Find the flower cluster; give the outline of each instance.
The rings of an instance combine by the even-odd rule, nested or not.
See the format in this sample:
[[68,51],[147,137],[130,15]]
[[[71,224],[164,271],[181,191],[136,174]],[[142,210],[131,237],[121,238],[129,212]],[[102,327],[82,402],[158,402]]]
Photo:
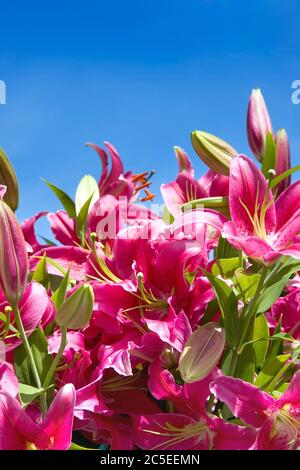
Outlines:
[[[82,449],[86,448],[174,450],[242,449],[296,449],[300,444],[300,259],[300,181],[291,184],[291,174],[299,167],[291,168],[288,138],[284,129],[274,134],[267,107],[259,89],[250,95],[247,123],[249,145],[261,168],[249,156],[242,155],[224,140],[202,131],[192,132],[192,143],[196,152],[210,169],[199,180],[195,175],[191,160],[181,148],[175,147],[179,170],[176,180],[161,186],[164,207],[160,212],[150,189],[153,172],[137,174],[125,170],[117,150],[107,141],[105,150],[93,144],[88,144],[100,157],[102,171],[99,183],[90,175],[84,176],[78,185],[74,199],[46,180],[64,208],[54,213],[42,212],[19,224],[14,213],[18,203],[18,186],[16,176],[6,155],[0,152],[0,449]],[[37,239],[34,223],[47,216],[55,241]]]

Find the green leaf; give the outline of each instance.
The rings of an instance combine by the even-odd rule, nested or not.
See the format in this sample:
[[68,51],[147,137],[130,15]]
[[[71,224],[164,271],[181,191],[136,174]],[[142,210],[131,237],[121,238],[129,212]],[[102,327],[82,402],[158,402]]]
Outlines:
[[273,188],[275,187],[283,180],[294,173],[300,170],[300,165],[298,165],[294,167],[289,169],[273,179],[271,182],[270,187]]
[[268,324],[264,315],[261,315],[255,319],[253,338],[254,341],[260,338],[266,338],[261,341],[257,341],[253,346],[254,349],[256,366],[261,368],[264,364],[268,348],[269,342],[267,338],[269,335],[269,331]]
[[211,273],[205,272],[205,274],[210,282],[213,288],[219,304],[221,310],[223,323],[225,331],[227,344],[231,347],[233,347],[238,343],[239,333],[239,320],[237,306],[237,302],[238,300],[235,294],[229,286],[223,280],[214,277]]
[[52,246],[57,246],[57,244],[49,239],[40,235],[39,236],[47,245]]
[[82,207],[77,217],[76,222],[76,230],[77,234],[81,239],[84,234],[85,230],[85,226],[89,210],[90,205],[93,198],[92,194]]
[[295,273],[300,270],[300,262],[291,257],[286,257],[282,263],[281,261],[276,265],[275,265],[273,269],[267,278],[265,284],[266,287],[269,287],[277,283],[277,282],[282,280],[283,278],[287,278],[287,279]]
[[235,286],[241,295],[245,304],[251,299],[252,299],[255,294],[258,284],[260,278],[260,274],[254,273],[256,274],[246,274],[241,267],[235,271],[233,281]]
[[40,394],[45,392],[53,388],[53,386],[46,388],[48,389],[41,388],[37,388],[27,384],[19,383],[19,393],[22,405],[26,406],[38,397]]
[[257,314],[266,312],[273,304],[278,298],[281,294],[290,276],[291,275],[288,275],[281,279],[271,286],[265,289],[258,304],[257,310]]
[[[34,358],[38,373],[42,382],[43,382],[47,374],[49,368],[53,361],[52,357],[48,352],[48,345],[47,340],[43,332],[40,328],[37,328],[29,337],[28,339]],[[26,353],[24,346],[21,343],[16,349],[14,353],[15,368],[16,374],[20,382],[29,385],[35,386],[35,382],[32,375],[31,370]]]
[[282,314],[277,322],[277,323],[276,327],[272,336],[272,338],[276,338],[270,345],[267,355],[267,360],[269,361],[279,355],[282,351],[282,338],[278,337],[278,335],[281,335],[282,323]]
[[65,299],[69,284],[70,278],[70,270],[69,268],[59,287],[53,294],[51,298],[57,309],[61,306]]
[[220,237],[216,251],[216,256],[214,256],[218,259],[230,258],[239,257],[239,251],[232,246],[225,238]]
[[164,205],[163,210],[162,216],[162,220],[168,225],[172,224],[174,222],[174,218],[172,214],[169,211],[166,205]]
[[235,372],[235,376],[249,382],[249,383],[253,383],[254,376],[255,372],[255,354],[253,344],[249,344],[243,348],[242,353],[238,357],[237,366]]
[[210,322],[208,321],[212,321],[213,317],[218,313],[219,309],[219,305],[217,299],[213,299],[213,300],[209,302],[204,315],[203,316],[201,320],[201,324],[204,324]]
[[290,354],[284,354],[271,359],[265,366],[258,375],[255,382],[256,386],[265,391],[272,392],[276,387],[291,364],[289,361],[290,357]]
[[236,269],[239,268],[240,263],[240,259],[236,257],[232,258],[216,259],[215,263],[213,265],[212,270],[212,274],[216,277],[219,275],[224,278],[232,278],[234,274]]
[[41,284],[47,289],[47,288],[49,284],[49,277],[47,269],[46,257],[45,253],[38,263],[33,273],[32,280],[37,282]]
[[80,181],[76,191],[75,200],[75,204],[76,212],[77,216],[78,216],[83,206],[84,206],[88,199],[92,198],[90,203],[91,207],[100,197],[99,190],[97,182],[93,176],[89,175],[85,175]]
[[265,150],[262,163],[262,167],[261,171],[267,179],[269,175],[269,170],[275,168],[276,150],[276,145],[273,137],[271,133],[269,132],[268,131],[266,138],[265,146]]
[[76,217],[75,203],[74,202],[65,192],[45,179],[42,180],[47,184],[47,185],[54,193],[60,201],[68,214],[71,218],[75,219]]
[[98,450],[94,448],[90,448],[84,447],[72,442],[71,445],[71,447],[67,450],[80,450],[85,451],[94,450],[92,451]]

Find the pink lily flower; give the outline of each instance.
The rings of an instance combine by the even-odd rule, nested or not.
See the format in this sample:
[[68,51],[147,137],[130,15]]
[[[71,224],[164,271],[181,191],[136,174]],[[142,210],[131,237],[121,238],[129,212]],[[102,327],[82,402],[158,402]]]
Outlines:
[[260,391],[257,387],[242,380],[226,376],[221,376],[217,378],[211,388],[211,390],[217,398],[227,404],[234,416],[239,418],[249,425],[258,429],[258,435],[252,449],[269,450],[289,450],[294,449],[299,445],[300,435],[300,371],[297,371],[292,380],[288,388],[277,400],[267,393]]
[[190,160],[184,150],[179,147],[174,148],[179,168],[179,172],[175,181],[170,183],[161,185],[161,193],[167,208],[170,213],[174,217],[180,216],[182,214],[181,207],[184,204],[193,200],[208,197],[208,193],[201,182],[197,181],[194,176],[194,170]]
[[268,183],[263,175],[248,157],[242,155],[232,159],[230,169],[229,202],[232,221],[225,223],[223,230],[223,235],[232,245],[241,250],[249,257],[260,260],[266,265],[271,264],[282,255],[289,255],[300,259],[300,240],[298,236],[300,229],[300,207],[299,203],[300,181],[294,183],[283,192],[275,202],[271,191],[268,187]]
[[67,384],[58,392],[51,405],[44,419],[40,421],[32,419],[22,407],[18,400],[13,396],[7,392],[0,390],[0,425],[1,429],[6,431],[0,433],[0,450],[67,450],[70,446],[71,442],[73,419],[73,414],[75,399],[75,391],[73,385]]

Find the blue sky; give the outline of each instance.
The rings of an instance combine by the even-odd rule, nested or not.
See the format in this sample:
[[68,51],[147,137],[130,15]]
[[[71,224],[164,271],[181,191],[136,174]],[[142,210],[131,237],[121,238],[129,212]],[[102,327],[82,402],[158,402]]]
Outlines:
[[[299,10],[297,1],[259,0],[240,2],[232,0],[156,0],[104,1],[100,0],[36,2],[11,1],[1,5],[0,78],[7,84],[7,105],[0,105],[0,144],[8,153],[17,171],[21,190],[21,201],[18,215],[21,220],[40,210],[54,210],[59,208],[55,198],[39,177],[45,177],[73,195],[81,176],[87,173],[98,177],[100,169],[96,155],[83,145],[87,141],[102,142],[107,139],[116,146],[123,158],[126,168],[138,172],[153,168],[157,170],[154,180],[154,189],[158,192],[160,183],[173,180],[177,170],[173,153],[173,145],[181,145],[192,157],[199,175],[205,170],[190,145],[190,131],[197,129],[206,130],[224,138],[241,152],[249,153],[245,132],[245,118],[248,96],[252,88],[260,86],[267,101],[275,128],[285,127],[289,134],[294,165],[300,162],[300,107],[291,103],[291,83],[300,77],[300,58]],[[48,234],[45,223],[40,223],[39,232]]]

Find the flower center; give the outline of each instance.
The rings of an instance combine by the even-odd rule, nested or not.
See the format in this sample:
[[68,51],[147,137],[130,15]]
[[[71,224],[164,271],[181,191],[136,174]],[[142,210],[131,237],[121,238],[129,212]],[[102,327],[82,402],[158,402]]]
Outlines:
[[[288,446],[292,448],[298,440],[298,436],[300,433],[300,421],[296,418],[291,415],[290,410],[290,405],[288,404],[283,406],[283,407],[278,414],[277,418],[279,426],[283,424],[283,429],[287,432],[290,437],[288,444]],[[274,437],[279,430],[275,428],[269,437]]]
[[131,390],[139,388],[140,389],[135,383],[140,377],[141,376],[141,372],[137,372],[137,373],[131,376],[125,377],[121,377],[119,376],[104,380],[101,385],[102,392],[103,391],[122,391]]
[[188,439],[197,438],[197,444],[205,440],[208,440],[208,445],[210,449],[212,447],[212,443],[213,433],[207,426],[204,420],[201,420],[196,423],[190,423],[183,427],[179,427],[172,424],[168,422],[164,425],[159,424],[161,423],[155,422],[160,430],[158,431],[150,429],[143,429],[144,432],[155,435],[167,438],[162,442],[152,447],[151,450],[155,450],[162,449],[167,447],[176,445],[183,442]]
[[274,202],[272,197],[268,202],[269,188],[268,187],[263,199],[261,205],[258,200],[259,196],[259,186],[257,189],[254,214],[251,214],[247,206],[243,202],[240,197],[239,201],[245,210],[253,226],[254,235],[264,240],[268,240],[268,235],[266,229],[265,221],[267,210],[271,207]]

